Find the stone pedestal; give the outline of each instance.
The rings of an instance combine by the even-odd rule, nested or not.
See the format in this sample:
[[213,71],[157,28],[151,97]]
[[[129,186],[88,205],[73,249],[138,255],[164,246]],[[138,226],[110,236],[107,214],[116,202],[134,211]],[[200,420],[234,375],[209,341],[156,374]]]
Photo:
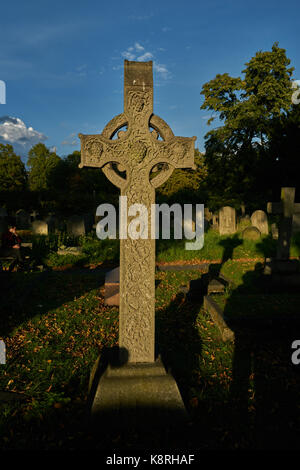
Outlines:
[[281,259],[275,259],[267,258],[265,263],[264,270],[264,274],[270,276],[272,283],[281,286],[291,287],[296,286],[300,286],[300,264],[298,260],[294,260],[288,259],[289,260]]
[[[187,422],[188,418],[181,396],[174,378],[166,371],[160,359],[153,363],[128,363],[120,367],[113,367],[109,365],[99,381],[93,401],[91,412],[93,418],[101,419],[108,426],[122,428],[162,426],[179,421],[183,423]],[[90,383],[93,383],[93,370]]]

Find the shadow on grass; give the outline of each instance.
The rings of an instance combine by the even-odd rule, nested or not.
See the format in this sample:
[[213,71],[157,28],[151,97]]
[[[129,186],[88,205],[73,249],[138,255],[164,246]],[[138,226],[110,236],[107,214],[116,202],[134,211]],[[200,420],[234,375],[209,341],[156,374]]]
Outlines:
[[104,284],[104,274],[103,270],[99,270],[79,269],[81,270],[63,271],[29,272],[0,272],[1,279],[1,297],[0,316],[1,320],[0,333],[1,338],[7,336],[11,331],[22,323],[37,315],[41,316],[51,310],[59,307],[65,303],[71,301],[92,290]]
[[[291,359],[292,351],[291,347],[292,343],[297,337],[300,324],[296,313],[300,314],[300,296],[297,290],[284,290],[279,288],[273,289],[262,272],[262,265],[257,264],[254,272],[247,272],[243,277],[243,284],[233,291],[227,300],[224,312],[224,316],[228,325],[235,333],[234,353],[232,371],[232,384],[230,390],[230,402],[232,426],[232,433],[237,436],[241,448],[266,449],[297,449],[299,445],[298,440],[300,425],[299,400],[300,378],[300,369],[293,365]],[[296,315],[290,315],[288,306],[282,299],[283,294],[292,304],[291,309]],[[259,284],[259,292],[265,295],[248,295],[258,291],[256,284]],[[275,304],[279,300],[279,306]]]

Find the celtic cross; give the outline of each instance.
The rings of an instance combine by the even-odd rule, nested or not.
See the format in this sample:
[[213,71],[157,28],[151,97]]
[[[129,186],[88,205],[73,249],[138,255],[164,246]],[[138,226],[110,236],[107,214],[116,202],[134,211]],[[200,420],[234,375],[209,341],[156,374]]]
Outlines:
[[[88,166],[101,168],[108,179],[121,190],[121,196],[127,196],[127,205],[142,204],[148,209],[148,227],[151,227],[151,205],[155,203],[155,189],[167,180],[175,168],[194,168],[194,142],[196,138],[175,137],[169,126],[160,118],[153,114],[153,85],[152,62],[133,62],[125,60],[124,67],[124,113],[118,115],[109,122],[100,135],[79,135],[81,142],[81,167]],[[129,238],[120,240],[120,297],[119,330],[119,347],[128,350],[129,361],[134,363],[155,362],[154,346],[155,330],[154,326],[155,304],[155,241],[149,235],[147,239],[135,239]]]

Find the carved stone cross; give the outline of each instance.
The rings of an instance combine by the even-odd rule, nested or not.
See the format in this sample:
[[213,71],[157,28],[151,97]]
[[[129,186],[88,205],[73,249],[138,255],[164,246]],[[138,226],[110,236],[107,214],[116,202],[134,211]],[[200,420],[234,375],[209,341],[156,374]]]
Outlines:
[[[124,112],[111,120],[100,135],[79,135],[81,142],[81,167],[85,166],[102,168],[105,175],[112,183],[120,188],[122,196],[127,196],[128,207],[133,204],[142,204],[148,209],[148,227],[151,228],[151,204],[155,204],[155,189],[167,180],[175,168],[194,168],[194,142],[196,138],[175,137],[169,126],[160,118],[153,114],[153,85],[152,62],[132,62],[125,60],[124,69]],[[120,240],[120,298],[119,331],[119,347],[127,349],[129,357],[127,361],[137,363],[155,361],[154,349],[155,279],[155,240],[151,238],[150,229],[147,239],[133,239],[129,237]],[[127,130],[121,130],[126,126]]]
[[273,203],[269,202],[267,206],[267,212],[272,214],[276,214],[280,215],[279,231],[279,235],[277,249],[277,259],[282,260],[288,260],[290,255],[290,247],[292,232],[292,228],[293,214],[300,214],[300,204],[294,202],[295,198],[295,188],[291,187],[285,187],[281,189],[281,202],[277,203]]

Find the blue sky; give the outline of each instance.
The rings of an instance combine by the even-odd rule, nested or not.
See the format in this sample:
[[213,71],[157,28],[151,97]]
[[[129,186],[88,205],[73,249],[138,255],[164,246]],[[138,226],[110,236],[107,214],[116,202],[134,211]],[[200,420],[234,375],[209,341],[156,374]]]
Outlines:
[[123,60],[154,60],[154,113],[165,119],[177,136],[197,136],[196,147],[204,151],[204,135],[210,128],[206,123],[210,113],[200,109],[203,98],[200,92],[204,83],[215,77],[217,73],[228,73],[233,76],[240,76],[246,62],[259,50],[270,50],[275,41],[279,41],[279,46],[285,48],[295,70],[293,79],[300,79],[300,53],[299,42],[300,20],[300,2],[292,0],[288,2],[259,0],[248,2],[235,0],[181,1],[100,1],[18,1],[1,3],[0,18],[1,43],[0,50],[0,79],[6,82],[6,104],[0,104],[0,142],[13,144],[16,151],[25,161],[28,149],[41,140],[50,148],[55,147],[60,157],[80,148],[77,133],[101,133],[104,126],[115,115],[123,112]]

